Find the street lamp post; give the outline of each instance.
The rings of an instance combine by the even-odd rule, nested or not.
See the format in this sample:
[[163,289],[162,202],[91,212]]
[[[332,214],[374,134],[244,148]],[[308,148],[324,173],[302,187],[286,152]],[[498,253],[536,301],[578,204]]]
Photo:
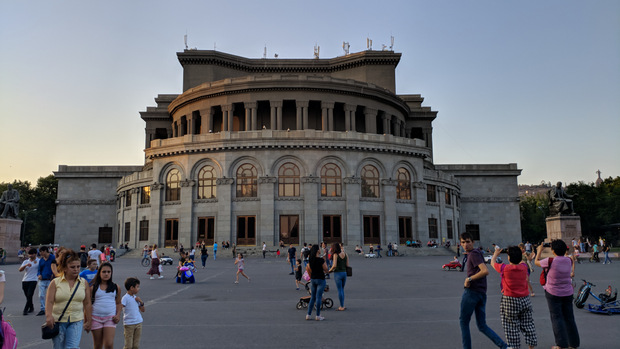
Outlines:
[[36,208],[29,211],[27,210],[24,211],[24,220],[22,228],[22,233],[20,238],[20,242],[23,246],[25,242],[25,240],[26,226],[28,213],[37,211],[37,209]]

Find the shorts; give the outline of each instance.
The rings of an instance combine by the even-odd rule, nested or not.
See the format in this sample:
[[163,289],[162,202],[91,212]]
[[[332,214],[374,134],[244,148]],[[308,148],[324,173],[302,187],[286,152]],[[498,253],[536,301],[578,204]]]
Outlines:
[[106,327],[116,328],[116,324],[112,321],[114,316],[108,316],[102,317],[93,315],[92,317],[92,321],[91,330],[95,330],[100,329]]

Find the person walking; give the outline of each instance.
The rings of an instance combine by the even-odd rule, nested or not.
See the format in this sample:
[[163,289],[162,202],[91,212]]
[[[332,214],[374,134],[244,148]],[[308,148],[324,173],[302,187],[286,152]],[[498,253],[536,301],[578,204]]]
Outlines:
[[497,259],[501,251],[499,249],[495,250],[491,260],[491,265],[501,276],[501,290],[502,296],[500,304],[500,314],[502,325],[510,348],[520,348],[520,333],[522,332],[529,349],[533,349],[537,344],[536,330],[534,325],[532,304],[529,295],[529,266],[523,261],[524,251],[524,246],[510,246],[508,249],[508,258],[509,264],[497,263]]
[[554,256],[540,260],[543,247],[542,243],[538,248],[535,263],[538,267],[547,268],[547,273],[546,284],[543,286],[549,310],[551,322],[555,340],[555,345],[561,348],[578,348],[580,345],[580,339],[573,311],[573,295],[574,291],[572,283],[572,278],[574,275],[575,264],[571,258],[565,256],[567,249],[565,242],[561,240],[553,240],[551,243],[551,249]]
[[214,260],[216,260],[216,257],[218,245],[217,242],[214,242],[213,247]]
[[52,270],[52,264],[56,263],[54,255],[50,253],[47,246],[41,246],[39,249],[39,253],[41,257],[39,260],[39,264],[38,268],[37,275],[39,282],[40,311],[36,316],[42,316],[46,314],[46,304],[47,290],[49,286],[51,281],[55,276]]
[[262,251],[263,257],[265,260],[266,256],[266,244],[264,241],[262,245]]
[[30,248],[28,252],[28,259],[24,260],[22,264],[19,269],[19,272],[25,272],[22,281],[22,287],[24,294],[26,298],[26,304],[23,311],[23,316],[34,311],[33,298],[36,287],[38,282],[37,273],[39,265],[39,261],[36,256],[37,252],[35,248]]
[[612,262],[609,256],[610,249],[609,244],[608,242],[604,242],[602,249],[603,252],[605,257],[604,260],[603,264],[611,264]]
[[294,275],[294,269],[296,258],[296,249],[291,242],[289,249],[288,248],[287,262],[289,262],[291,267],[291,270],[290,275]]
[[151,266],[147,274],[150,275],[150,279],[154,279],[154,275],[157,274],[159,279],[163,278],[163,274],[162,276],[159,270],[159,268],[160,262],[158,256],[157,244],[154,244],[152,249],[151,252]]
[[46,320],[45,325],[50,328],[54,327],[55,322],[59,322],[59,334],[53,338],[53,349],[75,348],[79,347],[83,330],[90,331],[91,327],[91,315],[92,309],[91,294],[88,290],[88,283],[83,279],[79,277],[80,267],[80,259],[77,253],[70,249],[66,249],[59,255],[58,262],[58,270],[61,275],[51,281],[47,291],[45,312]]
[[460,235],[460,241],[461,245],[467,254],[467,277],[464,282],[464,290],[461,301],[460,318],[459,317],[462,337],[462,345],[464,349],[472,349],[471,336],[469,325],[472,315],[476,312],[476,321],[478,329],[494,343],[497,347],[505,349],[507,345],[492,329],[487,326],[485,313],[486,301],[487,282],[486,278],[489,273],[485,263],[482,253],[479,249],[475,249],[472,234],[465,232]]
[[250,277],[247,276],[244,272],[245,263],[243,257],[242,253],[238,253],[237,259],[236,259],[234,263],[237,267],[236,278],[235,284],[238,284],[239,276],[239,274],[243,275],[250,283]]
[[130,277],[125,280],[124,286],[127,292],[123,297],[121,301],[124,311],[123,319],[124,329],[124,349],[138,349],[141,337],[143,317],[140,313],[145,311],[144,303],[137,295],[140,289],[140,282],[138,278]]
[[94,349],[99,349],[104,348],[109,349],[113,349],[116,325],[120,320],[122,306],[121,303],[121,296],[120,287],[112,281],[113,273],[112,265],[108,262],[104,262],[99,268],[92,285],[90,289],[93,307],[92,312],[92,325],[91,327],[94,345]]
[[349,267],[349,263],[348,256],[339,243],[333,243],[331,251],[333,258],[333,263],[331,269],[328,271],[334,273],[334,280],[337,287],[340,306],[336,311],[343,311],[346,309],[344,305],[345,296],[344,292],[344,288],[346,283],[347,277],[346,268]]
[[200,247],[202,267],[205,268],[207,259],[208,257],[208,251],[205,243],[203,242]]
[[328,273],[328,269],[324,259],[321,257],[321,252],[318,245],[313,245],[310,252],[310,259],[306,270],[310,276],[311,288],[311,296],[306,317],[304,318],[307,320],[311,320],[312,310],[316,304],[316,312],[315,321],[323,321],[324,317],[320,316],[320,313],[322,305],[322,295],[326,285],[325,278],[325,274]]

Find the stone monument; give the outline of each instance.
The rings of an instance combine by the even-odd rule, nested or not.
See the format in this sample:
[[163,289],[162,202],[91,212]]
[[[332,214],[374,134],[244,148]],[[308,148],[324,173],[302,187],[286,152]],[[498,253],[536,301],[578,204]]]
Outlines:
[[571,248],[571,240],[580,238],[582,234],[581,229],[580,217],[574,211],[572,199],[578,195],[568,195],[562,187],[562,183],[558,182],[555,187],[548,191],[550,214],[546,219],[547,242],[558,239],[563,240]]
[[10,183],[7,190],[3,192],[0,198],[0,245],[6,252],[6,262],[13,262],[17,261],[17,252],[20,247],[20,236],[22,221],[18,219],[19,207],[19,194]]

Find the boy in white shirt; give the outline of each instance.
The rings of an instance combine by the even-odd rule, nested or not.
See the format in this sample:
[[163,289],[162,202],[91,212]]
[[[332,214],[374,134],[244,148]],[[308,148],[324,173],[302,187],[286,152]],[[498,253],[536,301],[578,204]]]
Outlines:
[[34,292],[35,292],[38,280],[37,273],[39,266],[39,260],[36,258],[37,250],[32,247],[28,252],[28,259],[24,260],[22,264],[19,269],[19,273],[25,271],[22,281],[22,288],[27,300],[26,304],[23,311],[23,316],[34,311],[33,298]]
[[140,282],[137,278],[132,277],[125,279],[125,287],[127,292],[123,297],[121,301],[124,311],[124,315],[123,319],[124,325],[124,348],[130,349],[135,348],[135,349],[139,348],[139,344],[141,337],[142,325],[143,319],[140,313],[145,311],[144,304],[140,298],[136,296],[140,289]]

